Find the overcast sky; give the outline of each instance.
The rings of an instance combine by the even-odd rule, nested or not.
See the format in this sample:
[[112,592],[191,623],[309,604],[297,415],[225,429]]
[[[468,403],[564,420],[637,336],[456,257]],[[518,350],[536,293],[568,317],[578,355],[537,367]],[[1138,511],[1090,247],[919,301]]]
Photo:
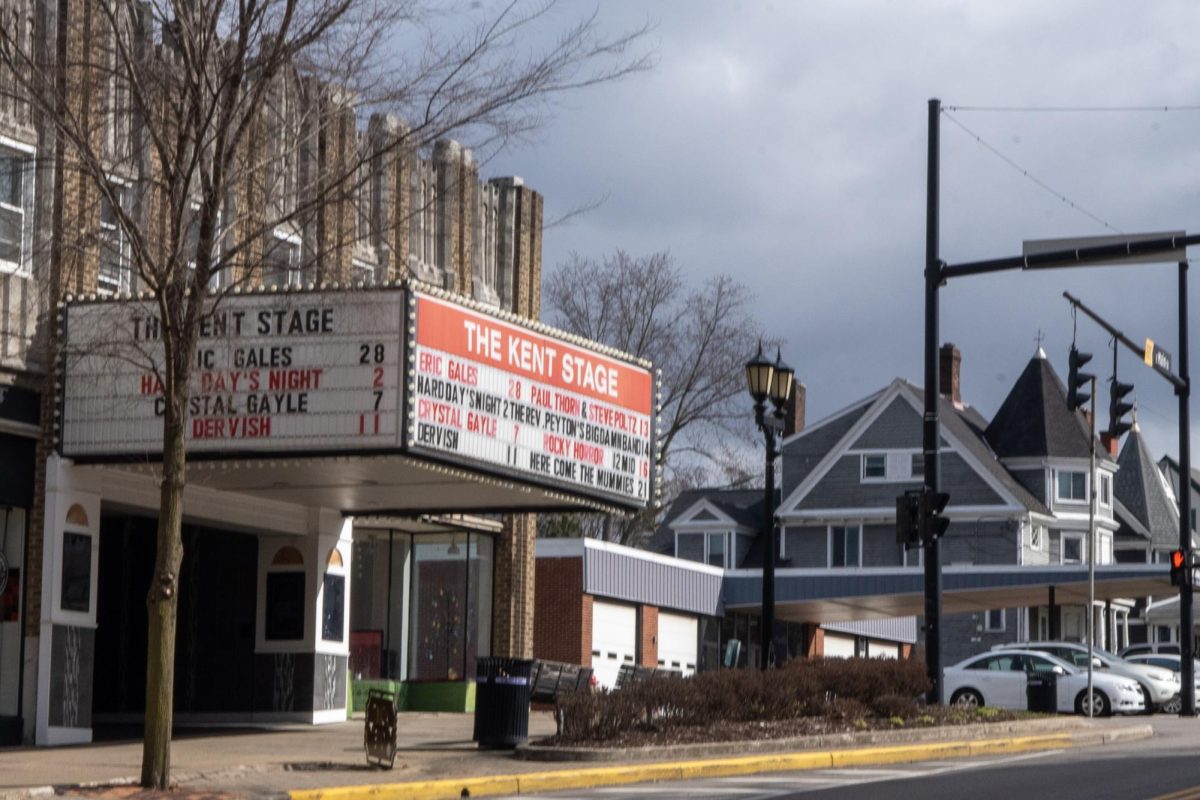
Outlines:
[[[720,273],[732,273],[756,294],[767,328],[786,340],[784,355],[807,386],[810,423],[902,377],[921,384],[928,99],[938,97],[949,109],[942,117],[941,252],[948,263],[1018,254],[1023,239],[1161,230],[1200,232],[1200,109],[1200,62],[1195,45],[1195,2],[780,2],[656,2],[607,0],[599,7],[602,24],[613,32],[651,19],[659,62],[653,72],[569,97],[534,144],[509,149],[484,166],[486,175],[517,174],[545,196],[547,220],[598,197],[608,198],[596,211],[545,233],[544,264],[550,271],[573,251],[598,258],[619,247],[638,255],[668,248],[695,283]],[[963,350],[963,398],[990,418],[1036,349],[1038,331],[1055,369],[1064,377],[1073,321],[1062,291],[1070,290],[1139,342],[1149,336],[1177,355],[1177,269],[1171,264],[1001,274],[954,281],[942,293],[942,338]],[[1122,349],[1119,376],[1135,383],[1140,423],[1156,456],[1178,453],[1177,403],[1167,383]],[[1081,316],[1077,335],[1103,382],[1112,371],[1106,334]],[[1064,108],[1175,107],[1166,111],[982,111],[968,107]],[[1194,306],[1190,348],[1200,353],[1200,303]],[[593,6],[568,2],[565,10],[586,15]],[[1191,297],[1200,296],[1200,270],[1193,270]],[[1102,385],[1102,421],[1107,419],[1107,384]]]

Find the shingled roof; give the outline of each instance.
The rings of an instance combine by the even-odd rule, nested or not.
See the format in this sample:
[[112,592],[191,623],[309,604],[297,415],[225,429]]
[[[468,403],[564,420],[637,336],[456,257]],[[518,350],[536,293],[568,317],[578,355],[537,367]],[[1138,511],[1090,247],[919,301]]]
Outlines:
[[[1088,458],[1090,432],[1082,414],[1068,410],[1066,403],[1066,389],[1040,348],[1017,380],[985,431],[985,436],[992,449],[1000,458],[1035,457]],[[1108,458],[1102,447],[1097,447],[1097,458]]]
[[1135,422],[1125,441],[1117,461],[1119,468],[1115,478],[1115,496],[1127,515],[1138,523],[1129,527],[1136,531],[1139,526],[1147,532],[1154,549],[1171,549],[1179,545],[1179,511],[1166,481],[1152,457],[1138,426]]
[[[1050,515],[1049,509],[1021,484],[1014,477],[998,460],[985,435],[986,420],[975,408],[968,406],[958,408],[944,396],[939,396],[939,420],[945,431],[955,438],[973,456],[977,463],[1008,491],[1015,499],[1031,511],[1045,515]],[[923,390],[919,387],[905,381],[905,387],[918,402],[923,402]]]
[[764,492],[762,488],[750,489],[731,489],[704,488],[684,491],[679,494],[662,517],[662,521],[647,544],[647,550],[674,555],[674,534],[669,524],[700,500],[706,500],[731,518],[738,524],[757,530],[762,527]]

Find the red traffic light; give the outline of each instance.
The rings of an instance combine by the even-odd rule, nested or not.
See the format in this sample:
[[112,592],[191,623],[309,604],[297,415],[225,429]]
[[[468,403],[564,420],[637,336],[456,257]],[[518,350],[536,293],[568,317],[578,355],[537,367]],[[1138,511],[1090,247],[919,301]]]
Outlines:
[[1182,550],[1176,550],[1171,552],[1171,567],[1174,569],[1182,569],[1184,564],[1184,554]]

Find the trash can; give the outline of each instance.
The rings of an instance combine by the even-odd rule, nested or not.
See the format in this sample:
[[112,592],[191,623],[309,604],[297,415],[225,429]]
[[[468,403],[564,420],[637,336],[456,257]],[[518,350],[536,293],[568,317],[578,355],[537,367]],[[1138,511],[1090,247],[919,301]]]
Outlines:
[[1027,680],[1027,709],[1032,712],[1049,713],[1057,713],[1057,675],[1053,673],[1031,673]]
[[475,711],[473,738],[481,748],[513,748],[527,740],[531,690],[532,660],[497,657],[484,657],[477,660]]

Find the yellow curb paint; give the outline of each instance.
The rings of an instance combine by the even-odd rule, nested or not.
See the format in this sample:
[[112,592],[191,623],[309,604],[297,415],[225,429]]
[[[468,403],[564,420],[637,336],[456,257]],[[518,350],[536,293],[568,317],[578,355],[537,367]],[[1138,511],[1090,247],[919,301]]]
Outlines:
[[905,745],[851,750],[835,751],[831,753],[833,766],[839,768],[843,767],[901,763],[936,758],[947,758],[969,756],[969,742],[939,742],[925,744]]
[[994,740],[987,740],[970,743],[970,756],[1025,752],[1035,750],[1053,749],[1073,746],[1074,742],[1072,735],[1068,733],[1049,734]]
[[682,779],[706,778],[748,774],[759,772],[795,771],[829,768],[833,765],[830,752],[811,752],[809,753],[787,753],[687,762],[680,763]]
[[640,764],[538,772],[514,775],[487,776],[291,791],[291,800],[451,800],[461,797],[465,789],[471,797],[506,794],[518,794],[747,774],[903,763],[927,760],[1064,748],[1075,744],[1071,732],[977,741],[937,742],[828,751],[770,754],[678,762],[652,762]]
[[339,787],[324,789],[289,791],[291,800],[388,800],[458,800],[466,788],[470,796],[505,795],[519,794],[520,789],[517,775],[494,776],[466,777],[459,779],[444,779],[384,784]]
[[597,786],[607,786],[637,783],[678,780],[682,777],[677,763],[668,762],[646,763],[646,764],[531,773],[518,776],[520,792],[525,793],[567,790]]

